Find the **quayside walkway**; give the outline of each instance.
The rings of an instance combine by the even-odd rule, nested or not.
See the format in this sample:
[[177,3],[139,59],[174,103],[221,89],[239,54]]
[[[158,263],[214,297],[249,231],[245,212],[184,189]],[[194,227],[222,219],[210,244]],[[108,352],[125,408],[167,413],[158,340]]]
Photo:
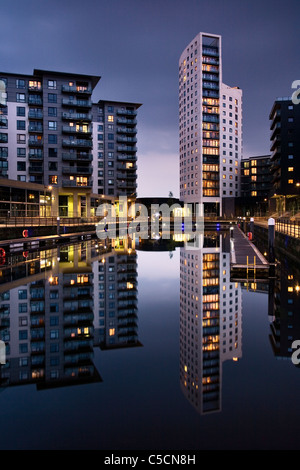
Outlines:
[[238,226],[232,227],[231,242],[231,269],[233,273],[243,275],[251,273],[252,277],[259,276],[268,274],[270,265],[269,263],[253,243],[252,243]]

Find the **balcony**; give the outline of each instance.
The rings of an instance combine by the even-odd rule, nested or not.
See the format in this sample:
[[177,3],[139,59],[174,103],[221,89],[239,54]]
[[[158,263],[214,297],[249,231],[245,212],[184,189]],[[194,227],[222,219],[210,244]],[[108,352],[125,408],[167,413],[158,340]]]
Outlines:
[[272,130],[271,128],[270,136],[270,140],[273,140],[275,137],[278,131],[279,132],[281,129],[281,123],[279,122],[280,123],[276,123],[276,124],[273,128]]
[[62,115],[62,119],[66,120],[79,121],[92,121],[92,115],[88,113],[71,113],[63,112]]
[[272,151],[281,144],[281,136],[280,134],[276,134],[271,144],[271,146],[270,150]]
[[135,119],[118,118],[117,118],[117,123],[119,124],[123,124],[127,126],[136,126],[137,122],[137,120]]
[[38,95],[29,95],[28,98],[28,104],[31,105],[37,105],[42,106],[43,102],[42,97]]
[[62,85],[62,92],[67,93],[86,95],[85,94],[91,95],[92,93],[92,88],[90,87],[80,87],[76,86]]
[[215,75],[211,74],[205,73],[202,74],[202,78],[203,80],[207,80],[217,82],[219,82],[219,78],[218,73],[217,71]]
[[42,153],[38,154],[33,153],[29,153],[28,156],[29,160],[36,161],[42,161],[43,159],[43,155]]
[[127,166],[121,163],[118,163],[117,166],[117,170],[119,170],[125,172],[124,174],[126,175],[129,173],[134,172],[137,170],[137,166],[138,165],[134,164],[130,167],[125,167]]
[[136,189],[137,187],[137,183],[128,181],[121,180],[117,180],[117,187],[121,189],[123,188]]
[[118,146],[117,149],[118,152],[124,152],[133,153],[137,152],[137,147],[135,146],[128,146],[122,145],[124,146]]
[[137,179],[137,177],[136,173],[131,173],[117,172],[117,178],[120,180],[125,180],[132,181]]
[[62,101],[62,105],[65,106],[69,106],[73,108],[81,107],[82,108],[91,108],[92,104],[91,100],[77,100],[63,99]]
[[29,109],[28,118],[31,119],[43,119],[43,111],[40,109]]
[[131,134],[133,135],[137,133],[137,130],[132,128],[122,127],[118,127],[117,129],[117,133],[122,134]]
[[137,142],[137,138],[133,137],[119,136],[117,136],[117,142],[124,143],[135,143]]
[[93,156],[90,154],[82,154],[67,153],[63,153],[62,156],[62,160],[67,161],[77,161],[77,160],[81,161],[85,161],[89,162],[93,160]]
[[35,132],[38,133],[43,133],[43,126],[39,124],[37,124],[29,123],[28,130],[28,132],[35,133]]
[[121,108],[117,110],[117,114],[127,116],[135,116],[137,115],[137,111],[136,110],[126,109],[121,109]]
[[0,127],[7,127],[8,123],[8,119],[6,117],[2,116],[0,116]]
[[93,172],[93,168],[89,167],[79,167],[73,168],[75,167],[64,167],[62,168],[62,172],[63,174],[76,175],[91,175]]
[[63,179],[62,182],[62,186],[65,187],[84,187],[88,188],[92,187],[92,179],[87,180],[87,182],[81,182],[74,180]]
[[218,48],[203,46],[202,50],[202,54],[207,56],[218,57],[219,57],[219,53]]
[[137,159],[137,157],[132,155],[124,154],[122,154],[117,156],[117,159],[121,161],[128,161],[135,162]]
[[92,130],[88,128],[87,130],[83,130],[83,129],[77,126],[63,126],[62,131],[65,133],[78,134],[82,134],[87,135],[87,136],[92,134]]
[[41,166],[36,166],[30,165],[29,168],[29,173],[40,174],[44,173],[43,172],[43,167]]
[[36,139],[29,137],[28,141],[28,145],[30,146],[34,146],[41,147],[43,144],[43,140],[41,139]]
[[43,92],[43,88],[42,88],[41,84],[39,85],[28,85],[28,91],[31,92],[41,93]]
[[281,152],[281,147],[276,147],[278,148],[275,148],[273,152],[272,151],[270,159],[273,160],[280,158]]
[[65,147],[82,147],[91,148],[93,144],[92,140],[78,139],[65,139],[62,141],[62,145]]

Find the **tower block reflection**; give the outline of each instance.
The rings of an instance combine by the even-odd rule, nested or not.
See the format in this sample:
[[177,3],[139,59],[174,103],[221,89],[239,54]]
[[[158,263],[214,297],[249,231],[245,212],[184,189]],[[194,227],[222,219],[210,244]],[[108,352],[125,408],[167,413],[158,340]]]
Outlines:
[[222,381],[222,363],[226,360],[237,360],[241,357],[242,329],[241,285],[230,281],[230,261],[229,240],[227,236],[213,233],[205,233],[200,242],[201,247],[191,249],[181,248],[180,259],[180,381],[182,390],[187,399],[201,414],[221,411]]

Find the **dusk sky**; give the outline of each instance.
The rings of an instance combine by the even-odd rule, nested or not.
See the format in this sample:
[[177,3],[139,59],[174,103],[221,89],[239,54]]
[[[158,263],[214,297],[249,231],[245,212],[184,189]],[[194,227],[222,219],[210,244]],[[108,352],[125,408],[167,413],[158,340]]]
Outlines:
[[300,8],[299,0],[140,0],[11,0],[1,2],[0,15],[1,20],[0,39],[0,71],[31,74],[34,68],[67,72],[100,75],[101,79],[94,93],[94,100],[103,99],[138,102],[142,104],[138,114],[138,196],[168,196],[170,190],[175,196],[179,196],[178,79],[178,62],[183,49],[200,31],[222,35],[223,83],[232,86],[239,86],[243,91],[243,138],[244,156],[269,154],[269,113],[276,96],[290,96],[292,82],[300,79],[300,30],[299,26]]

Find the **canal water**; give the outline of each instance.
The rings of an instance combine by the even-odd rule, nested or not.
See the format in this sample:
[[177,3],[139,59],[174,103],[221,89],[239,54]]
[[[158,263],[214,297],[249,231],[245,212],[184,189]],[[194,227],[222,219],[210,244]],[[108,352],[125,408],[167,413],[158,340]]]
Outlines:
[[33,253],[21,252],[2,258],[0,278],[0,338],[5,344],[5,356],[0,371],[1,449],[135,450],[281,449],[298,449],[300,425],[300,370],[292,360],[292,341],[300,339],[299,276],[297,268],[282,258],[275,279],[266,282],[252,279],[234,280],[230,272],[230,256],[227,236],[208,232],[198,245],[186,246],[182,243],[165,243],[161,240],[147,245],[138,241],[115,241],[104,246],[94,240]]

